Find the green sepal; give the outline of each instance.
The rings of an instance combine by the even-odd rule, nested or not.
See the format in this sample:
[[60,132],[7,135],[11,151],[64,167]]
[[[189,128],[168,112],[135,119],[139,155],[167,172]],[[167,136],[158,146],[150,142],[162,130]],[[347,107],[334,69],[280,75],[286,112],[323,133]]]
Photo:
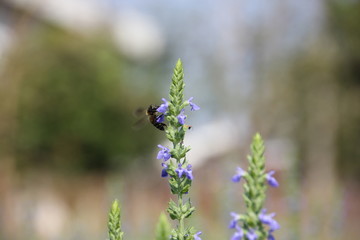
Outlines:
[[183,213],[182,217],[185,218],[187,218],[191,216],[191,214],[195,211],[195,207],[192,206],[190,200],[190,198],[182,207],[182,215]]
[[182,176],[179,188],[181,194],[185,194],[189,192],[191,185],[192,181],[185,176]]
[[[191,186],[192,181],[185,176],[182,176],[180,180],[179,179],[176,173],[174,172],[175,175],[169,179],[170,188],[172,193],[175,194],[184,194],[188,193]],[[168,170],[169,175],[171,176],[171,175]]]
[[171,232],[170,240],[178,240],[178,231],[175,229],[174,228]]
[[173,220],[177,219],[178,221],[181,217],[181,212],[178,207],[176,203],[172,200],[170,200],[168,210],[167,208],[167,212],[168,212],[171,219]]
[[185,157],[187,152],[191,150],[190,149],[189,147],[184,147],[183,145],[178,144],[175,148],[171,150],[171,153],[174,158],[179,160]]
[[169,141],[173,142],[176,141],[175,132],[173,129],[174,128],[168,127],[166,131],[166,137],[167,137]]
[[185,234],[185,240],[192,240],[194,239],[194,235],[196,232],[195,228],[193,227],[188,227],[187,229],[186,227]]

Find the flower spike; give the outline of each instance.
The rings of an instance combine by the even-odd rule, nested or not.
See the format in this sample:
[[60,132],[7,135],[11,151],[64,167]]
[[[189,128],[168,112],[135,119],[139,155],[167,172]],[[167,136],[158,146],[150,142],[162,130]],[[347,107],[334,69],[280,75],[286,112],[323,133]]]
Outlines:
[[183,68],[180,58],[176,64],[171,80],[170,90],[168,99],[162,98],[162,104],[156,110],[156,121],[163,129],[166,134],[167,139],[171,142],[173,147],[170,149],[161,145],[157,145],[160,149],[157,156],[158,159],[163,159],[162,164],[161,177],[167,177],[169,183],[171,193],[177,196],[176,201],[170,200],[167,210],[171,219],[178,221],[177,226],[171,233],[170,240],[201,240],[200,236],[201,232],[197,232],[193,227],[186,227],[185,220],[190,217],[195,210],[190,201],[184,201],[183,196],[188,194],[193,180],[193,174],[192,165],[187,161],[186,154],[191,148],[183,145],[186,132],[191,128],[191,125],[186,125],[187,116],[185,111],[186,107],[190,105],[192,111],[201,109],[196,104],[192,102],[192,98],[184,101],[184,88],[185,88]]
[[276,187],[280,185],[272,175],[276,172],[273,171],[265,172],[264,144],[260,134],[255,134],[250,148],[252,153],[248,157],[249,166],[247,172],[238,166],[236,173],[232,178],[232,182],[238,182],[244,177],[244,195],[243,193],[246,209],[246,214],[238,214],[231,211],[231,216],[232,218],[229,225],[229,228],[240,228],[244,231],[240,234],[239,230],[233,234],[231,240],[239,240],[243,238],[247,240],[275,240],[273,232],[281,227],[279,224],[274,218],[276,213],[267,214],[266,208],[263,208],[266,196],[266,191],[267,187],[266,182],[271,186]]

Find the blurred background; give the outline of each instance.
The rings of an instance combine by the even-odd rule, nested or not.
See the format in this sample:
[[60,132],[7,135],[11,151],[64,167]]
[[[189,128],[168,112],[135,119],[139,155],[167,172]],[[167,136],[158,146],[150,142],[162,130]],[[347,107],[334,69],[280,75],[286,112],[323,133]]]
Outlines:
[[233,232],[227,229],[230,211],[244,212],[241,186],[230,182],[237,166],[247,167],[246,157],[253,133],[260,131],[266,143],[267,168],[275,170],[281,187],[268,190],[267,209],[275,212],[282,227],[275,235],[277,239],[299,240],[303,239],[342,240],[356,239],[360,234],[360,188],[360,13],[360,1],[356,0],[265,0],[183,1],[63,0],[0,0],[0,239],[64,240],[107,239],[107,214],[111,201],[116,198],[122,203],[122,221],[126,239],[154,239],[154,229],[161,211],[165,210],[170,197],[167,181],[160,178],[160,161],[156,159],[157,144],[167,145],[164,134],[146,122],[143,126],[134,112],[151,104],[160,104],[161,97],[167,97],[173,69],[178,58],[183,60],[186,84],[185,99],[193,96],[201,111],[189,113],[188,122],[194,127],[187,134],[185,144],[193,147],[188,157],[194,166],[195,179],[190,195],[197,210],[189,223],[203,232],[202,238],[208,240],[229,239]]

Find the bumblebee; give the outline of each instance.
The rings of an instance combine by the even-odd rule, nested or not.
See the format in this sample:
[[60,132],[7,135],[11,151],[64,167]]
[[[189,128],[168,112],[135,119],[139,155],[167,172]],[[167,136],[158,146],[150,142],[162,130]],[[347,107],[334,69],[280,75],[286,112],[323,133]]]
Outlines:
[[151,105],[147,108],[146,112],[146,116],[147,115],[150,122],[153,126],[162,131],[164,131],[167,126],[165,123],[159,122],[159,119],[163,118],[165,116],[162,114],[158,114],[160,113],[156,110],[160,107],[159,106]]

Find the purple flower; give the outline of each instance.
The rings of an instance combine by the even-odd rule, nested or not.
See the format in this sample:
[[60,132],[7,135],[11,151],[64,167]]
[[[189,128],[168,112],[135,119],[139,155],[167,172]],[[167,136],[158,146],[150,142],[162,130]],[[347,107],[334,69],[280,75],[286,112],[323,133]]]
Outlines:
[[275,240],[274,236],[269,232],[268,237],[267,239],[270,240]]
[[156,122],[160,123],[164,122],[165,115],[163,114],[159,115],[161,116],[156,117]]
[[229,228],[235,228],[237,225],[238,220],[239,222],[240,216],[240,215],[234,212],[231,212],[230,214],[232,218],[231,222],[230,220]]
[[258,237],[254,230],[253,229],[249,229],[251,230],[247,232],[246,235],[248,240],[256,240]]
[[269,185],[273,187],[278,187],[279,185],[276,179],[273,177],[272,176],[275,172],[276,171],[271,171],[266,174],[266,179]]
[[188,101],[190,105],[191,109],[191,111],[195,111],[200,110],[200,107],[194,103],[192,101],[193,97],[190,97]]
[[274,219],[272,218],[276,215],[275,213],[267,214],[266,213],[267,210],[266,209],[262,209],[261,213],[259,214],[259,218],[261,222],[270,226],[270,232],[272,232],[280,228],[280,226],[278,222]]
[[185,124],[185,120],[187,116],[184,114],[184,108],[177,117],[178,121],[181,125]]
[[162,163],[162,167],[163,167],[161,174],[161,177],[167,177],[168,175],[167,170],[168,166],[164,163]]
[[242,239],[244,234],[243,233],[242,229],[238,226],[236,226],[237,231],[235,232],[231,238],[231,240],[240,240]]
[[194,240],[200,240],[202,239],[198,236],[202,234],[202,232],[200,231],[198,232],[195,234],[194,234],[193,238],[194,236]]
[[262,209],[259,215],[259,218],[261,222],[265,224],[270,224],[273,220],[274,215],[275,217],[275,213],[267,214],[266,215],[267,210],[266,209]]
[[178,175],[179,178],[181,178],[185,170],[185,169],[182,168],[182,164],[178,164],[178,167],[175,171]]
[[[272,234],[273,231],[281,227],[280,226],[279,224],[278,227],[275,229],[270,228],[268,234],[268,240],[275,240],[275,238]],[[276,220],[275,222],[277,223]]]
[[191,170],[192,166],[193,165],[188,164],[190,165],[187,165],[187,167],[185,171],[185,173],[188,178],[188,179],[193,180],[192,169]]
[[169,104],[167,100],[164,98],[162,98],[162,101],[165,102],[158,107],[156,111],[162,113],[166,113],[166,112],[168,109]]
[[160,148],[162,149],[158,152],[157,159],[163,159],[165,161],[169,160],[171,157],[170,150],[167,148],[161,145],[158,145],[159,149]]
[[272,232],[280,228],[280,224],[275,220],[274,220],[270,223],[270,227],[269,231]]
[[182,164],[178,164],[178,168],[175,171],[178,175],[180,179],[185,173],[185,175],[188,179],[193,180],[192,170],[191,167],[193,167],[189,164],[186,169],[182,168]]
[[247,172],[242,169],[243,168],[237,167],[237,169],[236,174],[232,177],[232,181],[235,182],[239,182],[241,179],[246,173]]

